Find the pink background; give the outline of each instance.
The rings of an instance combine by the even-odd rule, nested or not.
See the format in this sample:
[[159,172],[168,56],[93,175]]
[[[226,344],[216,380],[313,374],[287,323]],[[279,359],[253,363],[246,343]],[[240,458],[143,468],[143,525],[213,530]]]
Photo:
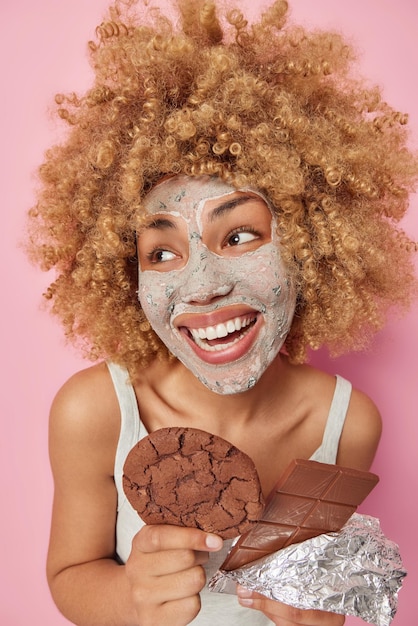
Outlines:
[[[56,91],[83,90],[90,82],[90,72],[86,59],[86,44],[103,15],[107,0],[16,0],[7,3],[3,0],[1,10],[2,114],[1,118],[3,219],[1,228],[2,316],[1,333],[2,371],[0,459],[2,488],[2,511],[0,541],[0,623],[5,626],[60,626],[68,623],[57,611],[50,598],[44,575],[52,492],[52,486],[47,455],[47,418],[49,406],[56,390],[72,372],[86,365],[64,342],[57,323],[40,310],[41,294],[49,278],[29,266],[18,246],[24,227],[24,213],[33,201],[34,180],[33,173],[45,149],[58,134],[58,125],[46,112]],[[418,375],[416,356],[418,345],[418,308],[416,304],[409,316],[388,326],[380,335],[369,353],[347,357],[331,363],[324,354],[316,356],[315,361],[327,370],[338,372],[369,393],[381,408],[384,421],[384,434],[373,469],[380,475],[381,482],[363,507],[363,511],[380,518],[384,533],[399,544],[409,574],[401,591],[398,613],[393,622],[394,626],[410,626],[416,623],[416,595],[418,584],[416,525],[418,481],[418,428],[416,418]],[[386,96],[393,105],[409,113],[418,146],[418,47],[416,40],[418,5],[415,0],[353,0],[346,2],[331,0],[293,0],[293,15],[296,20],[323,27],[333,26],[341,29],[358,44],[364,70],[373,81],[384,85]],[[404,227],[418,240],[417,198]],[[238,3],[255,13],[260,4],[251,0]],[[350,617],[346,624],[353,626],[364,622]]]

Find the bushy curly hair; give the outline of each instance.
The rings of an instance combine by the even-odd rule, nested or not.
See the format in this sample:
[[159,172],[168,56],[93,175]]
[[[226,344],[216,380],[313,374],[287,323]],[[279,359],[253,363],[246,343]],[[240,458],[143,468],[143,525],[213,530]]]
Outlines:
[[140,6],[132,0],[118,0],[109,10],[108,19],[96,29],[96,41],[89,44],[96,82],[84,96],[69,94],[55,97],[59,114],[70,127],[65,141],[49,150],[39,172],[41,183],[37,205],[29,213],[29,255],[46,270],[56,268],[56,278],[46,293],[54,312],[62,319],[68,338],[79,340],[90,358],[110,358],[134,372],[158,356],[167,356],[167,351],[149,326],[137,299],[137,268],[135,235],[142,198],[163,175],[182,173],[192,176],[207,174],[218,176],[237,187],[252,186],[267,194],[277,213],[283,255],[296,274],[298,297],[296,315],[285,346],[292,362],[304,362],[309,350],[326,344],[333,355],[364,347],[372,334],[384,324],[388,309],[408,306],[415,287],[413,257],[416,247],[399,226],[418,178],[418,159],[408,147],[407,117],[386,105],[378,89],[357,78],[353,51],[338,33],[305,30],[289,23],[287,1],[278,0],[251,26],[239,9],[229,9],[212,0],[176,0],[177,24],[156,8]]

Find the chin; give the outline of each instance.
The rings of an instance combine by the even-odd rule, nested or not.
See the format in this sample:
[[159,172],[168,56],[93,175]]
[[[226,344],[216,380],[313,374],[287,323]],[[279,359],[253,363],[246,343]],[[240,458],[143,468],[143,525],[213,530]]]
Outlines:
[[241,394],[246,392],[255,386],[259,379],[253,376],[241,382],[235,380],[230,382],[228,381],[216,381],[210,382],[206,379],[200,376],[196,375],[196,378],[210,391],[222,396],[229,396]]

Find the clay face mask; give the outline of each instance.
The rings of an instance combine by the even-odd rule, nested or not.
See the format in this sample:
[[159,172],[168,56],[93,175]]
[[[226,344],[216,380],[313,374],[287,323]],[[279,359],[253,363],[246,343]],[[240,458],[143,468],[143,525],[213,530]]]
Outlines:
[[144,200],[144,207],[151,220],[138,232],[139,270],[139,301],[152,327],[168,348],[204,385],[218,394],[230,394],[242,392],[254,386],[279,352],[290,327],[295,307],[295,290],[287,270],[281,258],[275,220],[265,198],[255,190],[237,190],[216,178],[176,176],[159,183]]

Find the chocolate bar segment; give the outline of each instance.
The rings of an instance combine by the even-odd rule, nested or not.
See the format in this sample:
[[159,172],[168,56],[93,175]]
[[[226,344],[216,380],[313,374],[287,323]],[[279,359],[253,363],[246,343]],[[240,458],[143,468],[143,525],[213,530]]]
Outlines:
[[220,568],[229,571],[236,569],[294,543],[298,543],[324,533],[339,531],[378,482],[378,478],[374,473],[308,460],[298,459],[291,462],[277,483],[267,499],[265,508],[257,524],[239,538]]

